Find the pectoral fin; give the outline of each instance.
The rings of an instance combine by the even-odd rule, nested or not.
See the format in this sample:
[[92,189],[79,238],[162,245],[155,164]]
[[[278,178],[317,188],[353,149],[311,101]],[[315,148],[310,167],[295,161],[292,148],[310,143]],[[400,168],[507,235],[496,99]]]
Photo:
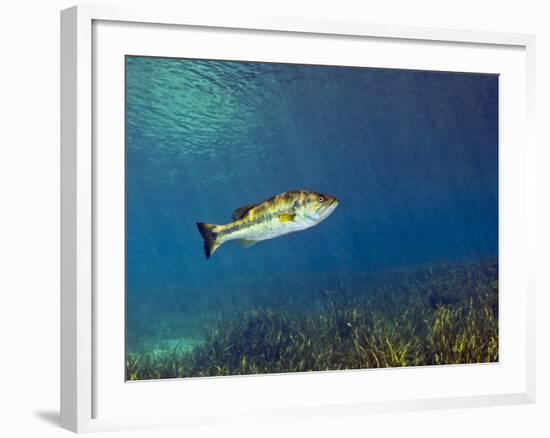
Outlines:
[[292,214],[284,213],[286,214],[282,214],[278,215],[279,221],[282,222],[293,222],[296,215],[297,214]]
[[248,248],[256,244],[259,241],[254,240],[244,239],[239,239],[239,242],[242,248]]

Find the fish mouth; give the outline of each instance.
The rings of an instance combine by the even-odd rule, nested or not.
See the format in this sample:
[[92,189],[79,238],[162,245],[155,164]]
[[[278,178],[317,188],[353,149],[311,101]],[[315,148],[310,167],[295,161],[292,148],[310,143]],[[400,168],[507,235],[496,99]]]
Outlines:
[[335,198],[330,198],[327,203],[324,204],[320,210],[322,214],[327,216],[331,214],[337,207],[339,204],[339,200]]

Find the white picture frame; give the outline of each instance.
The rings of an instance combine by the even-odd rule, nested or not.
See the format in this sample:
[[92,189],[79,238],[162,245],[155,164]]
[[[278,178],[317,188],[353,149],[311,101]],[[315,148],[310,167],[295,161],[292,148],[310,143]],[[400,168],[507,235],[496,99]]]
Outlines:
[[[253,417],[258,419],[282,416],[289,418],[427,409],[533,403],[535,399],[534,281],[535,153],[533,131],[535,38],[531,35],[379,25],[359,23],[317,22],[307,20],[243,17],[190,16],[183,11],[135,10],[97,6],[78,6],[61,11],[61,382],[61,426],[74,432],[216,423]],[[106,326],[103,299],[97,303],[98,285],[106,284],[97,272],[103,260],[97,241],[102,229],[99,223],[110,218],[98,217],[98,204],[105,203],[101,183],[105,172],[122,172],[119,162],[107,153],[96,154],[97,141],[104,138],[95,125],[102,117],[104,106],[96,88],[109,57],[128,53],[127,41],[118,37],[116,26],[129,28],[133,42],[132,55],[140,43],[139,33],[146,29],[160,35],[158,40],[149,33],[150,47],[142,49],[155,52],[163,41],[161,34],[183,28],[204,34],[234,31],[239,41],[253,41],[268,33],[270,38],[298,38],[312,36],[339,39],[337,44],[390,43],[399,46],[395,50],[417,47],[421,51],[437,50],[441,54],[451,45],[459,50],[481,50],[472,62],[479,62],[480,69],[510,76],[510,95],[501,95],[501,119],[510,121],[513,128],[502,130],[502,141],[510,145],[500,163],[503,174],[500,181],[500,190],[508,200],[500,211],[501,245],[510,255],[501,266],[501,279],[514,286],[515,294],[508,303],[510,312],[501,314],[501,329],[515,331],[503,345],[509,353],[493,368],[484,365],[456,367],[449,371],[433,367],[420,367],[402,376],[393,370],[380,370],[376,373],[350,372],[283,376],[250,376],[193,380],[184,390],[214,396],[217,402],[193,399],[194,411],[178,405],[169,410],[161,403],[154,403],[145,410],[134,415],[116,406],[124,406],[119,397],[154,399],[168,393],[167,400],[184,397],[181,383],[175,382],[116,383],[122,389],[109,392],[110,382],[118,377],[120,342],[109,345],[102,333],[106,327],[120,331],[120,325]],[[443,390],[422,397],[398,388],[386,397],[363,398],[348,391],[367,376],[373,386],[413,379],[457,379],[457,386],[461,386],[461,379],[471,378],[486,381],[504,369],[513,355],[514,366],[476,393],[467,388],[447,393]],[[390,65],[404,68],[421,65],[405,56],[399,61],[387,54],[389,61],[381,57],[377,66]],[[230,407],[226,395],[237,392],[258,397],[251,403],[237,401]],[[291,403],[285,397],[291,387],[299,387],[307,394]],[[120,80],[108,85],[114,100],[121,95]],[[447,68],[467,72],[458,56]],[[97,353],[113,346],[113,359]],[[263,393],[273,391],[270,401],[261,399],[259,387]],[[506,112],[512,104],[517,107],[514,114]],[[324,396],[317,395],[316,388],[324,388]],[[516,238],[514,230],[521,230],[521,238]],[[209,50],[206,44],[195,50]],[[93,62],[102,59],[100,69]],[[116,227],[111,237],[117,241]],[[235,52],[234,57],[249,56]],[[118,300],[110,307],[117,310]],[[105,394],[113,401],[109,406]]]

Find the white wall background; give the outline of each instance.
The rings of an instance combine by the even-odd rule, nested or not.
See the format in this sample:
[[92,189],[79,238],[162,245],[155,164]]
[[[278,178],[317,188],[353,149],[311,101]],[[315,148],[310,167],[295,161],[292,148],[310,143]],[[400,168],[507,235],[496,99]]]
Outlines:
[[[71,0],[28,1],[2,3],[0,15],[0,377],[0,437],[51,437],[70,435],[57,427],[59,415],[59,150],[59,10],[74,4]],[[106,436],[124,436],[165,437],[171,436],[306,437],[409,436],[414,437],[515,436],[550,437],[549,320],[547,314],[550,307],[548,269],[550,243],[548,229],[550,191],[548,139],[550,58],[550,16],[543,1],[504,2],[500,0],[463,0],[450,2],[441,0],[331,1],[280,0],[268,2],[242,0],[190,2],[183,0],[130,1],[94,2],[137,6],[151,3],[158,7],[175,7],[200,10],[239,11],[268,15],[379,23],[536,33],[538,38],[537,68],[538,187],[539,210],[538,227],[538,401],[537,405],[379,415],[338,419],[321,419],[269,425],[250,424],[216,428],[111,433]]]

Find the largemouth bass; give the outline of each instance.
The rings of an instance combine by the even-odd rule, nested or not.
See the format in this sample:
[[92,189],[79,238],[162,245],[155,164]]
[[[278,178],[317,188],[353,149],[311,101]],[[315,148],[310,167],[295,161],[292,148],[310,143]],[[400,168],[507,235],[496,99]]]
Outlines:
[[243,247],[249,247],[260,241],[274,238],[313,227],[328,217],[338,205],[339,201],[334,197],[324,194],[302,190],[286,192],[275,196],[261,203],[242,207],[233,212],[233,222],[223,225],[197,223],[198,228],[204,240],[204,249],[207,260],[225,242],[238,239]]

